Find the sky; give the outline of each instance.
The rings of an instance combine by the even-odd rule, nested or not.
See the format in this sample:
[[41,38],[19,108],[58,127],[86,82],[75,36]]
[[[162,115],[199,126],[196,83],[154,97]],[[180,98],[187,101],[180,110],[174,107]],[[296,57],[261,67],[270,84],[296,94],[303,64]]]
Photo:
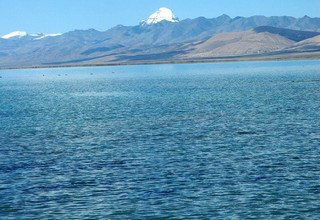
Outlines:
[[152,13],[161,7],[169,7],[179,19],[194,18],[202,16],[211,18],[226,14],[232,17],[241,16],[249,17],[253,15],[278,16],[285,15],[297,17],[302,17],[305,15],[312,17],[320,17],[320,0],[0,0],[0,36],[18,30],[30,33],[63,33],[77,29],[88,29],[93,28],[102,31],[106,30],[119,24],[126,25],[137,25],[141,20],[145,19]]

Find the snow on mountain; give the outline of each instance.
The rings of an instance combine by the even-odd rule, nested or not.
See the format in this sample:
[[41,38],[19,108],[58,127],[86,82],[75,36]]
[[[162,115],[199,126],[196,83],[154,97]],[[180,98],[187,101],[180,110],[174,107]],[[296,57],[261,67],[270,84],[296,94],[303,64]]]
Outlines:
[[23,31],[16,31],[12,32],[1,37],[1,38],[5,39],[18,38],[19,38],[27,36],[27,33]]
[[56,33],[52,34],[45,34],[37,35],[39,36],[34,39],[34,40],[38,40],[43,39],[49,37],[54,37],[62,35],[61,33]]
[[173,14],[172,10],[169,9],[164,7],[161,7],[161,8],[152,14],[150,15],[148,19],[142,21],[142,22],[140,23],[149,25],[151,24],[155,24],[164,20],[166,21],[173,22],[177,22],[180,20]]
[[28,36],[32,38],[30,39],[36,40],[40,40],[49,37],[53,37],[62,35],[61,33],[45,34],[42,33],[38,34],[30,34],[30,35],[23,31],[14,31],[14,32],[7,34],[1,37],[3,39],[7,39],[5,40],[12,39],[17,39]]

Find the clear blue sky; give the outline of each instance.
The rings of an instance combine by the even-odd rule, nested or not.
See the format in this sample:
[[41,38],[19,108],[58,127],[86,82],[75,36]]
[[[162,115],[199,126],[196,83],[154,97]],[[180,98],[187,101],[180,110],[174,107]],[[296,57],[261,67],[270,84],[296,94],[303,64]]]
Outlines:
[[320,17],[320,0],[0,0],[0,36],[13,31],[18,30],[26,31],[29,33],[61,33],[76,29],[86,29],[93,28],[99,30],[106,30],[118,24],[129,25],[135,25],[148,16],[160,7],[168,7],[172,9],[177,17],[181,19],[203,16],[210,18],[216,17],[222,14],[227,14],[232,17],[238,16],[267,15],[265,16],[278,15],[288,15],[296,17],[301,17],[305,15],[312,17]]

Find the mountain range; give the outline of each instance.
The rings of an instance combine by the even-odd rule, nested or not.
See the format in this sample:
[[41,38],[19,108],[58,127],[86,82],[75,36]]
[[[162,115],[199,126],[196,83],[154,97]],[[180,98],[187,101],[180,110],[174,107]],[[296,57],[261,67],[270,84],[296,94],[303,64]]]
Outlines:
[[267,17],[263,16],[241,17],[230,18],[227,14],[214,18],[199,17],[194,19],[179,20],[169,8],[161,8],[135,26],[125,26],[119,25],[105,31],[98,31],[93,29],[85,30],[76,30],[61,34],[28,34],[22,31],[17,31],[0,37],[0,68],[44,67],[50,66],[104,65],[173,62],[194,62],[228,60],[287,59],[309,58],[320,59],[320,18],[311,18],[307,16],[300,18],[285,16],[277,16]]

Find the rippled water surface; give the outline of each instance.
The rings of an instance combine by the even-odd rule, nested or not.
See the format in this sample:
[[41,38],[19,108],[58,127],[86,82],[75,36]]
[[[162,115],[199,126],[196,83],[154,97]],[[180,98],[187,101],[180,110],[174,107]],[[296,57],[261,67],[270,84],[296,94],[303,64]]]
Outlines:
[[288,62],[258,62],[133,66],[85,68],[0,70],[0,219],[86,219],[152,219],[156,218],[207,219],[211,218],[228,219],[283,219],[320,219],[320,61],[292,61]]

